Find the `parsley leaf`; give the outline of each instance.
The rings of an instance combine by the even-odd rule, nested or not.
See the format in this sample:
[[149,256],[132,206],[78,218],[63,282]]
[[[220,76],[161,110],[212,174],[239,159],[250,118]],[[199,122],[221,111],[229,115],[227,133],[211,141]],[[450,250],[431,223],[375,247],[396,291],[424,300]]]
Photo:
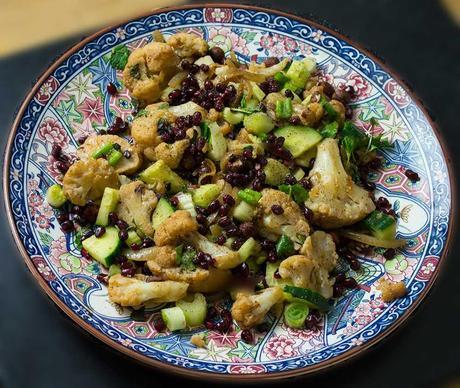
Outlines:
[[109,64],[114,68],[119,70],[123,70],[127,63],[130,52],[128,48],[124,45],[120,45],[112,49],[111,54],[109,60]]
[[142,109],[138,111],[135,117],[137,118],[138,117],[144,117],[148,115],[148,112],[144,109]]
[[337,135],[338,131],[338,123],[337,121],[333,121],[333,122],[327,124],[319,131],[322,137],[327,138],[333,138]]
[[187,271],[193,271],[197,268],[193,262],[194,257],[195,258],[197,254],[195,250],[193,249],[188,249],[184,251],[184,249],[183,245],[179,245],[181,246],[176,247],[176,263],[182,268]]
[[293,185],[284,184],[279,186],[279,190],[289,195],[297,204],[301,205],[305,204],[304,203],[308,198],[308,192],[304,187],[297,183]]
[[338,113],[331,104],[327,100],[324,96],[322,96],[320,102],[326,112],[328,119],[332,121],[336,120],[338,116]]
[[211,134],[210,129],[207,123],[203,122],[200,124],[201,132],[201,137],[203,137],[208,143],[210,140],[210,136]]

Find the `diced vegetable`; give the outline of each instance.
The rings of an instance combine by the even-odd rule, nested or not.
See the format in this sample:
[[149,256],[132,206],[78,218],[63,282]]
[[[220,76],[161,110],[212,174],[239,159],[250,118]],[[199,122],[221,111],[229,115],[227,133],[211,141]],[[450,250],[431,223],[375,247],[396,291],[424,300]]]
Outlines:
[[198,206],[202,207],[206,207],[221,194],[221,186],[214,184],[206,184],[202,185],[193,191],[192,194],[193,202]]
[[229,237],[231,238],[227,238],[226,242],[224,244],[227,248],[231,249],[232,243],[237,239],[234,237]]
[[286,75],[289,79],[290,83],[294,85],[297,88],[303,89],[310,75],[310,71],[305,61],[293,61],[286,73]]
[[105,187],[104,191],[100,206],[98,212],[97,218],[95,222],[96,225],[105,226],[109,225],[109,213],[114,212],[117,208],[120,197],[118,190],[109,187]]
[[307,151],[295,159],[296,164],[303,167],[310,167],[310,164],[312,160],[316,157],[317,152],[317,148],[316,146],[312,148],[311,148]]
[[386,240],[394,240],[396,235],[396,220],[391,216],[379,211],[373,211],[367,218],[363,220],[363,224],[376,238]]
[[376,237],[361,233],[356,232],[349,230],[344,230],[339,233],[349,239],[355,241],[368,245],[377,247],[388,248],[399,248],[405,246],[407,243],[407,241],[403,239],[397,239],[391,240],[381,239]]
[[283,73],[285,72],[277,72],[274,76],[275,81],[277,81],[280,86],[282,86],[287,82],[289,81],[289,77],[288,77]]
[[267,163],[263,169],[265,176],[265,183],[273,186],[277,186],[285,181],[286,177],[290,172],[289,168],[282,163],[276,160],[277,159],[268,158]]
[[153,164],[145,170],[140,173],[139,178],[146,183],[150,184],[163,183],[169,183],[172,192],[175,193],[183,189],[186,183],[182,178],[169,168],[163,160],[159,160]]
[[178,201],[178,208],[182,210],[187,210],[190,214],[192,217],[196,217],[197,214],[195,208],[192,197],[193,196],[189,193],[179,193],[175,195]]
[[200,113],[203,112],[203,108],[197,104],[191,101],[188,102],[180,105],[170,106],[168,110],[176,116],[183,116],[192,115],[196,112],[199,111]]
[[238,251],[243,261],[247,260],[249,257],[255,255],[259,250],[259,246],[257,242],[254,238],[251,237],[243,243],[243,244]]
[[156,207],[152,215],[152,225],[154,230],[157,230],[160,225],[168,218],[173,214],[175,210],[168,200],[162,197],[158,202]]
[[329,310],[330,306],[328,300],[318,293],[309,289],[288,285],[284,286],[284,291],[288,293],[297,298],[303,299],[313,308],[317,309],[321,311],[325,311]]
[[284,287],[285,285],[289,285],[292,283],[288,280],[286,280],[281,278],[277,278],[275,277],[275,273],[277,272],[280,265],[280,261],[279,261],[275,263],[266,262],[266,274],[265,279],[267,284],[271,287],[275,286]]
[[176,263],[182,268],[187,271],[194,271],[196,268],[195,264],[193,263],[193,259],[196,257],[197,253],[193,248],[188,249],[184,249],[183,245],[179,245],[176,249]]
[[93,153],[92,157],[95,159],[107,155],[112,151],[113,147],[113,143],[109,143],[105,144],[100,148]]
[[275,125],[270,117],[266,113],[262,112],[256,112],[258,113],[253,113],[249,115],[244,117],[244,125],[248,132],[255,134],[259,136],[267,133],[274,129]]
[[206,299],[203,294],[199,293],[194,294],[189,296],[176,302],[176,306],[182,310],[185,317],[186,322],[187,326],[191,327],[195,327],[203,324],[206,317],[207,311],[207,304]]
[[238,197],[242,200],[246,202],[251,205],[256,205],[261,198],[262,194],[258,192],[251,189],[243,189],[238,192]]
[[250,82],[251,85],[253,94],[259,102],[263,100],[265,98],[265,94],[259,86],[253,81]]
[[319,131],[322,137],[327,138],[333,138],[337,135],[338,129],[339,126],[337,121],[333,121],[333,122],[327,124]]
[[332,121],[337,119],[338,115],[338,113],[334,108],[327,100],[327,99],[323,97],[321,100],[321,103],[327,115],[328,119]]
[[119,45],[112,49],[111,54],[109,60],[109,64],[114,68],[118,70],[123,70],[127,64],[130,53],[129,49],[124,45]]
[[279,137],[280,136],[285,139],[284,143],[284,147],[290,151],[295,159],[316,145],[322,140],[322,136],[314,129],[309,127],[301,126],[295,126],[289,125],[276,130],[274,134]]
[[305,171],[302,168],[298,167],[292,172],[292,174],[298,181],[302,179],[305,175]]
[[292,105],[292,100],[288,98],[284,98],[286,99],[278,100],[276,101],[275,114],[278,119],[289,119],[292,115],[293,110]]
[[63,206],[67,200],[67,199],[64,194],[62,186],[58,184],[52,184],[47,190],[46,195],[46,199],[47,201],[52,207],[59,208]]
[[120,161],[123,156],[123,154],[118,150],[112,149],[107,156],[107,160],[109,164],[109,165],[114,166]]
[[210,149],[208,152],[208,156],[215,161],[220,161],[224,156],[227,150],[227,141],[224,136],[218,124],[214,122],[209,124],[210,133],[210,137],[209,141]]
[[111,264],[109,268],[108,275],[109,277],[117,274],[121,273],[121,270],[120,265],[116,264]]
[[130,247],[130,246],[134,244],[138,245],[142,244],[142,240],[141,239],[135,230],[131,229],[129,230],[128,231],[128,237],[125,241],[125,244]]
[[179,307],[175,306],[177,307],[173,307],[162,309],[161,312],[162,317],[167,327],[170,331],[182,330],[186,328],[186,319],[183,310]]
[[234,218],[242,222],[251,221],[253,217],[255,212],[255,208],[246,202],[245,201],[241,201],[233,210],[233,214],[232,214]]
[[203,64],[207,65],[208,66],[214,65],[215,63],[210,55],[205,55],[207,56],[201,57],[194,62],[195,64],[199,66]]
[[101,237],[97,237],[94,235],[82,241],[82,246],[89,254],[92,257],[107,268],[111,265],[113,260],[117,255],[121,247],[121,240],[118,233],[118,228],[111,226],[109,226]]
[[298,204],[300,205],[304,205],[304,203],[308,198],[308,191],[302,186],[301,185],[296,183],[297,184],[291,185],[284,184],[279,186],[279,190],[291,196],[294,201]]
[[238,124],[242,122],[244,118],[244,114],[240,112],[233,112],[230,107],[225,107],[223,111],[223,118],[229,123],[234,125]]
[[286,325],[292,328],[302,328],[309,313],[309,308],[307,303],[297,302],[291,302],[286,305],[284,312],[284,321]]
[[281,235],[276,244],[276,252],[278,257],[280,258],[284,258],[289,256],[295,253],[293,241],[287,236],[285,235]]

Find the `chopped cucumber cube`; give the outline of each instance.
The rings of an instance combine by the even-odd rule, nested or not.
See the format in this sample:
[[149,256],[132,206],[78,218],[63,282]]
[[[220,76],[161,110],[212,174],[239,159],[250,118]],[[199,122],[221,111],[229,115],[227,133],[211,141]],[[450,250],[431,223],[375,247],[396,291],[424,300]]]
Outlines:
[[223,111],[223,118],[229,123],[234,125],[238,124],[242,122],[244,118],[244,114],[240,112],[233,112],[230,107],[225,107]]
[[158,202],[156,207],[152,215],[152,225],[154,230],[157,230],[160,225],[168,218],[173,214],[175,210],[168,200],[162,197]]
[[249,257],[254,255],[258,253],[259,249],[259,245],[255,239],[251,237],[243,243],[243,245],[239,248],[238,252],[240,256],[243,261],[247,260]]
[[170,331],[182,330],[186,328],[186,319],[184,313],[181,308],[176,306],[177,307],[173,307],[162,309],[161,312],[162,317],[167,327]]
[[270,117],[266,113],[262,112],[257,112],[249,115],[245,116],[244,121],[244,125],[248,132],[252,133],[259,136],[267,133],[274,129],[275,125]]
[[276,186],[281,184],[285,181],[286,177],[290,172],[289,168],[282,163],[272,158],[268,158],[267,163],[263,170],[265,174],[265,183],[270,184],[268,185]]
[[109,224],[109,214],[115,211],[117,207],[120,198],[119,191],[113,188],[105,187],[103,195],[96,220],[95,225],[106,226]]
[[217,184],[206,184],[199,187],[192,192],[193,201],[197,206],[206,207],[221,194],[221,187]]
[[284,143],[284,147],[290,151],[294,158],[298,157],[310,149],[318,144],[322,139],[322,137],[315,129],[303,126],[294,126],[291,125],[280,128],[273,133],[277,136],[283,137],[285,139]]
[[176,306],[182,310],[185,317],[186,322],[187,326],[191,327],[195,327],[203,324],[206,317],[207,311],[207,304],[206,299],[203,294],[197,293],[180,300],[176,302]]
[[182,178],[173,171],[170,168],[163,160],[159,160],[153,164],[145,170],[140,173],[139,178],[146,183],[150,184],[163,183],[169,183],[171,188],[171,192],[175,193],[183,189],[186,183]]
[[111,226],[109,226],[101,237],[97,237],[94,235],[82,241],[82,246],[89,254],[93,258],[106,267],[110,267],[114,258],[118,254],[121,247],[121,240],[118,233],[118,228]]

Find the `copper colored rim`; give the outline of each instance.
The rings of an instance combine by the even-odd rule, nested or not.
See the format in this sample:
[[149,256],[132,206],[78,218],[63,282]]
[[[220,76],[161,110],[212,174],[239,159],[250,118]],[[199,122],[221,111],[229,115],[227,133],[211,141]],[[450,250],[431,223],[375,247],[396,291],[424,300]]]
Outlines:
[[[52,66],[45,71],[25,98],[15,118],[8,140],[5,153],[3,174],[4,198],[8,221],[17,246],[28,268],[38,282],[43,291],[77,324],[102,342],[147,366],[155,367],[164,371],[174,373],[183,377],[204,378],[214,381],[254,382],[271,381],[313,373],[338,364],[360,354],[392,333],[404,323],[425,298],[432,287],[440,272],[448,254],[456,226],[456,221],[453,214],[457,201],[455,179],[451,158],[446,145],[438,128],[424,107],[423,103],[414,94],[412,90],[399,76],[368,50],[340,33],[309,19],[262,7],[235,4],[214,3],[210,4],[199,4],[160,8],[98,31],[80,42],[68,50],[54,62]],[[150,358],[125,347],[102,334],[71,311],[54,293],[33,264],[23,245],[15,226],[9,196],[9,172],[12,146],[19,123],[25,109],[41,85],[57,67],[63,61],[86,44],[101,35],[135,19],[169,11],[191,9],[198,8],[220,8],[243,9],[265,12],[275,14],[313,26],[341,39],[370,57],[399,83],[405,87],[412,100],[417,104],[427,118],[440,144],[447,164],[451,194],[451,201],[449,230],[445,247],[440,258],[435,272],[423,291],[408,310],[393,324],[379,335],[362,345],[354,348],[330,360],[325,361],[319,364],[284,372],[278,372],[262,374],[222,374],[197,371],[167,364]]]

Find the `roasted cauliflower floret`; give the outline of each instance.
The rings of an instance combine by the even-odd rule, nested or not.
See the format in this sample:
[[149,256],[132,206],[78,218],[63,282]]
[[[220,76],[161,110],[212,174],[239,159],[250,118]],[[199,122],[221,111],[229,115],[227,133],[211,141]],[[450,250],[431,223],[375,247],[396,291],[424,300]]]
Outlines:
[[313,167],[309,174],[309,178],[313,186],[309,193],[309,197],[305,203],[307,207],[313,211],[313,219],[314,223],[326,229],[337,228],[353,224],[361,220],[374,210],[375,206],[367,191],[355,184],[352,179],[346,172],[342,163],[338,146],[337,140],[333,139],[325,139],[318,146],[316,159]]
[[90,158],[85,160],[80,160],[71,165],[69,169],[66,173],[63,179],[63,188],[66,198],[75,205],[84,206],[88,200],[96,200],[101,198],[106,187],[115,188],[119,187],[118,173],[110,166],[106,160],[101,158],[97,159]]
[[114,302],[124,306],[137,306],[149,301],[159,303],[173,302],[179,300],[185,296],[188,288],[188,284],[183,282],[170,281],[152,282],[146,282],[133,278],[125,277],[120,274],[116,274],[109,278],[108,294],[110,299]]
[[176,33],[167,40],[167,44],[171,46],[179,57],[183,58],[196,57],[200,57],[205,55],[208,50],[208,46],[207,42],[203,39],[195,35],[188,33]]
[[157,42],[152,42],[142,47],[137,49],[132,52],[129,57],[123,73],[123,82],[134,97],[143,105],[149,104],[159,99],[163,88],[178,69],[179,59],[171,46],[165,43]]
[[[259,233],[265,237],[275,240],[280,235],[285,234],[294,241],[299,242],[304,240],[300,236],[307,237],[310,231],[310,228],[298,205],[285,193],[274,189],[264,189],[262,192],[262,197],[258,203],[258,217]],[[271,209],[273,205],[280,205],[284,211],[282,215],[275,215]]]
[[311,236],[307,237],[303,245],[300,250],[300,253],[316,262],[320,266],[329,272],[333,270],[337,266],[338,256],[336,252],[336,247],[331,235],[322,231],[315,231]]
[[159,144],[154,148],[147,148],[144,152],[147,158],[153,161],[159,160],[163,160],[167,166],[173,169],[177,168],[181,161],[185,151],[190,143],[190,139],[183,139],[170,144],[164,142]]
[[215,261],[215,267],[219,269],[230,269],[235,267],[241,264],[242,260],[239,253],[237,251],[233,251],[225,246],[218,245],[210,241],[205,237],[198,233],[190,233],[186,238],[187,241],[191,243],[194,247],[203,252],[212,256]]
[[381,292],[382,300],[387,303],[389,303],[399,298],[401,298],[407,294],[407,289],[403,281],[395,282],[390,281],[387,279],[382,279],[377,285],[377,289]]
[[313,259],[300,255],[293,255],[282,261],[278,270],[282,279],[291,280],[295,286],[305,288],[311,289],[321,294],[326,298],[332,297],[332,287],[334,280],[329,278],[328,271],[318,265]]
[[189,234],[189,233],[196,232],[198,228],[198,225],[195,219],[191,216],[189,212],[185,210],[178,210],[163,222],[155,232],[154,241],[157,246],[172,245],[182,238]]
[[308,126],[314,126],[321,120],[324,115],[324,110],[321,104],[316,102],[305,105],[301,103],[297,103],[293,104],[294,115],[300,118],[302,124]]
[[142,181],[134,181],[132,182],[121,186],[119,191],[120,195],[120,202],[118,206],[118,217],[130,225],[135,227],[141,232],[146,235],[152,237],[154,233],[153,227],[151,221],[151,215],[156,206],[158,199],[154,191],[149,189]]
[[165,246],[155,246],[135,251],[133,250],[124,250],[123,253],[129,260],[138,261],[150,261],[154,262],[162,268],[171,268],[177,266],[176,259],[177,256],[175,247],[167,245]]
[[131,155],[128,160],[125,156],[113,167],[118,174],[133,174],[138,170],[142,163],[142,159],[137,145],[130,144],[127,140],[115,135],[93,135],[88,137],[82,146],[77,151],[77,156],[81,159],[90,159],[94,153],[106,144],[112,143],[120,145],[120,152],[128,151]]
[[249,295],[246,293],[241,293],[237,294],[235,302],[234,302],[231,310],[232,316],[242,329],[248,329],[257,325],[262,322],[265,316],[274,305],[284,300],[284,295],[282,291],[279,287],[271,287],[263,290],[259,293],[253,295]]
[[137,117],[134,119],[131,125],[131,135],[138,146],[142,151],[148,147],[155,147],[162,142],[160,135],[158,132],[158,125],[161,119],[173,123],[177,117],[166,109],[148,109],[147,106],[145,115]]
[[199,283],[206,280],[209,276],[209,271],[201,268],[197,268],[192,271],[184,269],[180,267],[170,268],[163,268],[155,261],[148,261],[147,264],[148,267],[152,273],[159,276],[165,280],[171,280],[176,281],[185,282],[191,285]]

